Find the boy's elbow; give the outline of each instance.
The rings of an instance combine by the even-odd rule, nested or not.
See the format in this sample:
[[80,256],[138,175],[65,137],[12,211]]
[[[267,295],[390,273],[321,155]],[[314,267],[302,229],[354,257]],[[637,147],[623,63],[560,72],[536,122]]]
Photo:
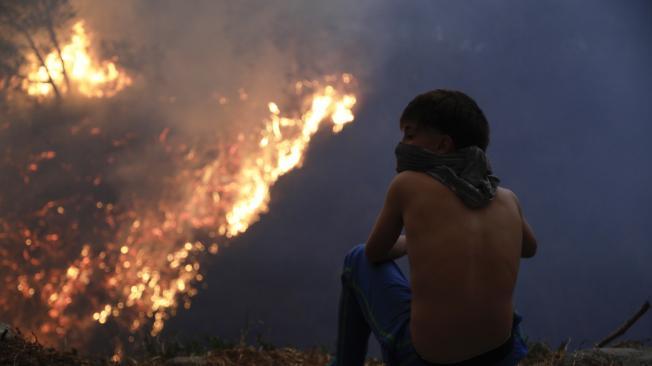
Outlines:
[[534,240],[528,243],[523,243],[521,254],[522,259],[523,258],[530,258],[535,256],[536,255],[538,246],[536,241]]
[[366,244],[365,247],[365,255],[368,261],[372,263],[376,263],[382,261],[382,257],[373,249],[373,247]]

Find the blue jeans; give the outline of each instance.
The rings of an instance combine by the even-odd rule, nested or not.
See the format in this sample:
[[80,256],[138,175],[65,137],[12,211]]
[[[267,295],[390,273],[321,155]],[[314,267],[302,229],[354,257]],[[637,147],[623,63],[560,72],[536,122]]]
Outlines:
[[[369,336],[372,332],[380,344],[383,360],[387,366],[400,365],[421,366],[432,365],[419,356],[412,345],[409,326],[411,303],[411,292],[408,281],[394,260],[374,265],[368,261],[364,252],[364,243],[353,248],[346,256],[342,276],[342,289],[340,297],[339,311],[337,349],[335,357],[331,365],[350,366],[363,365],[366,357]],[[520,323],[523,318],[515,311],[512,331],[513,337],[513,347],[510,353],[494,366],[515,366],[527,353],[527,347],[521,335]]]

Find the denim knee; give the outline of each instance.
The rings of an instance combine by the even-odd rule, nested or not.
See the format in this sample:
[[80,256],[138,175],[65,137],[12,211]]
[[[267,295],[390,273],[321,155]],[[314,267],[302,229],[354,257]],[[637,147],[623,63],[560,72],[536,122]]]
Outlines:
[[355,246],[351,249],[349,251],[346,255],[344,261],[344,267],[351,267],[363,257],[365,257],[365,244],[363,243]]
[[344,259],[342,278],[344,280],[349,277],[359,264],[361,260],[366,260],[365,249],[365,244],[363,243],[355,246],[347,253]]

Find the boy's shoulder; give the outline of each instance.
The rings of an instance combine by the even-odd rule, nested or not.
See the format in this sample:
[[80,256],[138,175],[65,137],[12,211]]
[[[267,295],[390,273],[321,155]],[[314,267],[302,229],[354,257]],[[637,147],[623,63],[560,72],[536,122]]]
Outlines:
[[511,190],[508,188],[502,186],[498,186],[497,188],[496,186],[496,193],[499,194],[516,199],[517,199],[517,197],[515,193]]
[[521,213],[521,208],[519,200],[517,196],[514,192],[507,188],[500,186],[498,186],[496,190],[496,195],[504,197],[511,202],[511,204],[515,205],[519,212],[520,215]]

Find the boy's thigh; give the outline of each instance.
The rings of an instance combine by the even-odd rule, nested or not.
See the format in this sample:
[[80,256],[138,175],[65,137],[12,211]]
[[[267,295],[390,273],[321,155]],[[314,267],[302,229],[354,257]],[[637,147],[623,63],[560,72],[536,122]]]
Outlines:
[[347,286],[353,292],[372,331],[384,348],[392,349],[396,346],[398,334],[409,324],[411,300],[411,293],[408,281],[396,263],[392,261],[376,264],[369,262],[364,252],[364,245],[362,244],[353,248],[346,256],[342,276],[343,286]]

